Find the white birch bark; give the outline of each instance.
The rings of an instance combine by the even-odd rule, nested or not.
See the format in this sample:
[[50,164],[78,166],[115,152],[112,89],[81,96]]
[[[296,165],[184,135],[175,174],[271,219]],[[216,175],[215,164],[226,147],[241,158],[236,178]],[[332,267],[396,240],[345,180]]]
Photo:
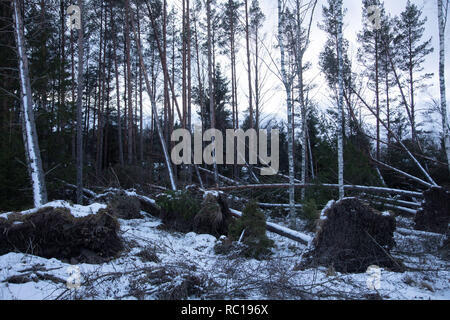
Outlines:
[[47,203],[47,194],[42,165],[34,116],[32,106],[33,106],[32,99],[31,84],[29,76],[28,61],[26,54],[26,49],[23,31],[23,24],[18,1],[16,0],[12,1],[13,9],[14,31],[18,53],[21,95],[21,101],[23,117],[22,129],[29,174],[30,174],[33,192],[34,206],[38,207]]
[[294,169],[293,146],[292,125],[292,82],[289,78],[286,71],[286,62],[285,51],[283,39],[284,14],[282,10],[282,0],[278,0],[278,40],[280,49],[281,59],[281,74],[283,83],[285,87],[287,98],[287,114],[288,118],[287,125],[289,168],[289,185],[290,183],[289,192],[290,218],[294,228],[296,223],[295,214],[295,190],[294,183],[295,185]]
[[450,171],[450,132],[446,100],[445,73],[445,35],[444,37],[445,29],[445,24],[443,0],[438,0],[438,9],[439,31],[440,52],[439,67],[440,91],[441,108],[442,122],[444,142],[447,158],[449,169]]
[[[304,92],[303,71],[303,57],[306,46],[306,42],[302,47],[301,34],[301,26],[302,20],[300,16],[301,6],[300,1],[298,0],[296,2],[297,18],[297,37],[296,35],[297,55],[296,59],[297,61],[297,72],[299,91],[299,98],[301,113],[301,123],[302,121],[301,130],[302,151],[301,174],[301,183],[304,184],[306,183],[306,161],[307,153],[306,136],[307,126],[306,128],[307,120],[306,121],[307,114],[306,109]],[[301,193],[301,200],[303,201],[305,198],[306,190],[302,188]]]
[[337,25],[337,31],[338,41],[337,45],[338,59],[338,122],[338,129],[337,133],[338,139],[338,169],[339,191],[339,195],[340,199],[344,198],[345,194],[344,185],[344,169],[343,146],[343,98],[344,94],[343,71],[343,15],[342,0],[337,0],[337,10],[338,14]]

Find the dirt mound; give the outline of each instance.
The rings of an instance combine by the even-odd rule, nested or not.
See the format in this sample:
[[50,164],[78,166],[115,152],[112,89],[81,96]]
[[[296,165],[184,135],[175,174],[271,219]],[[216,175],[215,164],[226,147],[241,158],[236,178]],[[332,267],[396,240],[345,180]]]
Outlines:
[[108,202],[107,210],[116,217],[120,219],[130,220],[135,219],[142,219],[141,210],[141,206],[140,202],[137,198],[129,196],[124,192],[118,192],[111,196]]
[[353,273],[366,272],[367,268],[372,265],[389,268],[396,270],[401,269],[400,265],[389,255],[389,251],[395,244],[393,236],[396,226],[396,222],[394,217],[379,212],[357,199],[345,199],[334,204],[322,213],[317,232],[312,244],[311,250],[305,254],[300,268],[320,266],[333,267],[336,271],[346,273]]
[[26,215],[15,214],[5,219],[0,219],[0,255],[12,252],[23,252],[47,258],[56,258],[62,260],[69,260],[73,259],[80,262],[92,263],[96,260],[102,260],[116,256],[123,248],[121,240],[117,233],[119,225],[116,219],[105,210],[101,210],[96,214],[81,218],[75,218],[68,209],[47,207],[34,213]]
[[219,236],[228,234],[228,227],[232,219],[232,217],[225,198],[221,195],[216,196],[212,194],[207,194],[204,200],[201,205],[201,209],[198,214],[194,218],[193,231],[199,234],[210,234],[215,236]]
[[232,219],[232,216],[225,197],[221,194],[216,194],[208,193],[203,200],[203,193],[199,193],[189,189],[188,190],[175,192],[167,192],[159,196],[157,200],[157,205],[161,207],[161,218],[165,228],[185,233],[193,232],[201,234],[210,234],[215,236],[228,235],[228,226]]
[[450,222],[450,191],[443,188],[434,188],[424,192],[424,196],[425,200],[421,208],[416,215],[415,220],[415,229],[418,230],[437,233],[446,234],[448,231],[448,226]]

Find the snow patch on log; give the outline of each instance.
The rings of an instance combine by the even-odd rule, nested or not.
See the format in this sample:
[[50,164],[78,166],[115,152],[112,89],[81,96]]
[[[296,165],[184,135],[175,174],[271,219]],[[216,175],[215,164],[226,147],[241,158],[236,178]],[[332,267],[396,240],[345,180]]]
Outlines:
[[[85,217],[92,214],[97,214],[100,209],[106,209],[107,206],[104,204],[96,203],[86,206],[79,205],[70,203],[66,201],[60,200],[55,200],[39,207],[19,212],[19,214],[23,215],[27,215],[35,213],[39,211],[40,209],[49,207],[58,208],[64,208],[69,209],[70,213],[76,218]],[[0,218],[8,219],[8,216],[14,214],[18,214],[14,212],[8,212],[6,213],[0,214]]]

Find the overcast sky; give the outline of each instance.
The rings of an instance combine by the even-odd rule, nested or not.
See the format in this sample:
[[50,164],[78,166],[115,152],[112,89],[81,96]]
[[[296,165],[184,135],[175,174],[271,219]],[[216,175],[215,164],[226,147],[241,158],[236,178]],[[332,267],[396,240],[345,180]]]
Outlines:
[[[278,15],[277,0],[260,0],[260,5],[266,17],[263,29],[265,34],[260,54],[265,62],[260,71],[261,76],[265,78],[263,112],[268,119],[274,116],[281,120],[286,120],[286,95],[279,77],[279,49],[274,47],[277,43],[277,33]],[[417,93],[416,100],[419,113],[429,108],[429,104],[432,98],[439,99],[439,81],[438,77],[439,57],[439,40],[437,16],[437,0],[410,0],[423,10],[423,17],[427,17],[424,40],[432,37],[432,45],[435,50],[428,57],[424,65],[425,72],[434,74],[434,78],[428,81],[432,86],[424,91]],[[317,86],[310,95],[318,103],[321,108],[333,107],[333,102],[330,98],[330,93],[324,78],[319,68],[319,56],[325,44],[326,35],[317,25],[322,22],[322,7],[327,4],[327,0],[319,0],[315,11],[310,45],[306,53],[306,60],[312,63],[312,68],[305,75],[305,81],[313,82]],[[356,58],[359,45],[357,41],[357,34],[362,28],[362,0],[343,0],[344,6],[347,10],[344,20],[344,36],[350,43],[349,54],[353,61],[353,71],[359,73],[363,70]],[[245,39],[242,39],[241,49],[238,58],[238,90],[239,98],[238,105],[240,114],[248,108],[248,92],[247,65],[245,51]],[[394,1],[385,1],[386,12],[392,16],[398,16],[405,8],[407,0],[396,0]],[[227,78],[231,80],[229,58],[223,57],[218,59]],[[447,22],[446,35],[446,56],[447,66],[450,66],[450,28]],[[446,67],[447,101],[450,94],[450,67]],[[181,6],[178,0],[169,0],[180,12]],[[374,119],[367,110],[365,120],[372,124]],[[198,121],[196,111],[193,115],[193,122]],[[441,124],[441,118],[437,116],[433,119]],[[146,113],[150,116],[150,108]],[[240,122],[244,117],[240,115]]]
[[[432,46],[436,49],[427,59],[425,65],[425,71],[434,73],[435,77],[430,81],[434,86],[418,94],[418,103],[422,108],[427,107],[431,97],[439,98],[438,64],[439,60],[439,41],[437,17],[437,0],[411,0],[423,10],[423,15],[428,18],[424,39],[433,38]],[[313,95],[322,106],[331,104],[328,88],[318,67],[319,55],[323,48],[327,34],[318,28],[318,23],[322,21],[322,7],[327,4],[327,0],[319,0],[315,13],[310,46],[306,54],[306,59],[311,62],[313,66],[306,76],[308,80],[314,80],[318,87],[314,91]],[[356,58],[358,47],[357,34],[362,28],[362,0],[344,0],[344,6],[347,10],[344,22],[344,37],[350,41],[350,55],[353,60],[353,68],[355,72],[362,70]],[[286,117],[285,96],[278,78],[274,74],[277,70],[271,65],[272,73],[267,81],[266,89],[272,92],[266,96],[270,97],[264,107],[264,112],[276,114],[284,119]],[[264,29],[267,34],[265,41],[265,46],[272,51],[271,55],[277,62],[279,58],[278,50],[273,48],[276,42],[277,30],[277,0],[261,0],[261,6],[266,18]],[[244,52],[241,52],[240,61],[240,79],[239,83],[241,99],[240,108],[248,108],[242,104],[247,90],[245,58]],[[385,1],[386,12],[392,16],[399,15],[405,8],[407,0]],[[446,30],[446,54],[447,66],[450,65],[450,47],[449,26]],[[447,67],[447,92],[450,92],[450,73]],[[271,60],[267,55],[265,59],[269,65]]]

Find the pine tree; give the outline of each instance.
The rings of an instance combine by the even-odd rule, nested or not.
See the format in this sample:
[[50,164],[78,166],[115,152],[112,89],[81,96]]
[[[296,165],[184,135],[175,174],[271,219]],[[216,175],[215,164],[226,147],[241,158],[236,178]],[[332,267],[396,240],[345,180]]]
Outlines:
[[358,57],[359,59],[365,67],[371,85],[369,87],[373,90],[375,97],[376,123],[376,159],[380,160],[381,145],[380,143],[381,135],[380,137],[381,100],[381,57],[383,44],[382,43],[382,36],[381,29],[369,22],[369,15],[372,14],[369,10],[369,8],[376,6],[380,11],[381,19],[384,15],[384,8],[379,0],[364,0],[363,3],[363,30],[358,35],[358,42],[362,44],[358,52]]
[[[214,51],[213,46],[214,42],[213,38],[212,23],[213,15],[211,5],[212,0],[206,0],[207,20],[207,36],[208,76],[208,84],[209,92],[214,92],[214,72],[213,68],[214,64]],[[209,96],[210,124],[210,129],[215,129],[216,125],[215,116],[215,104],[214,95],[210,94]],[[213,156],[214,160],[214,178],[216,186],[220,185],[219,184],[217,163],[216,162],[215,151]],[[215,140],[213,136],[212,141],[215,150]]]
[[219,44],[223,49],[223,53],[229,56],[231,69],[231,102],[232,106],[233,128],[237,130],[238,126],[237,119],[238,110],[237,87],[236,56],[238,51],[239,38],[243,30],[240,23],[239,18],[240,10],[242,3],[235,0],[229,0],[223,3],[223,13],[221,19],[221,40]]
[[334,92],[337,104],[337,121],[338,127],[337,131],[338,149],[338,168],[339,194],[340,198],[344,198],[344,157],[343,153],[344,149],[344,145],[343,137],[345,130],[344,124],[345,124],[343,107],[344,97],[346,98],[349,109],[351,109],[349,96],[352,86],[352,79],[351,64],[347,54],[348,43],[343,37],[343,17],[344,13],[342,5],[342,0],[328,0],[328,6],[323,8],[324,24],[320,27],[329,34],[324,50],[321,54],[320,61],[321,67],[325,74],[330,87]]
[[406,73],[406,81],[409,92],[409,100],[406,108],[410,122],[412,138],[414,142],[418,143],[417,130],[417,115],[416,96],[417,90],[425,86],[424,81],[431,78],[433,74],[429,73],[423,73],[424,69],[423,65],[426,57],[434,51],[431,45],[432,39],[423,40],[427,18],[422,18],[422,11],[414,4],[408,0],[405,10],[401,13],[400,19],[398,19],[396,27],[398,34],[395,40],[396,46],[396,51],[398,54],[397,64],[402,71]]
[[[83,97],[84,75],[84,37],[83,18],[81,13],[81,27],[78,31],[78,73],[77,110],[77,201],[79,205],[83,203],[83,135]],[[82,13],[83,11],[83,0],[78,0],[78,5]]]
[[252,0],[252,1],[249,13],[250,15],[250,33],[253,38],[254,44],[254,63],[255,76],[254,84],[255,118],[255,126],[258,130],[260,127],[261,105],[262,102],[260,88],[260,55],[261,30],[264,24],[265,16],[261,9],[259,4],[259,0]]

